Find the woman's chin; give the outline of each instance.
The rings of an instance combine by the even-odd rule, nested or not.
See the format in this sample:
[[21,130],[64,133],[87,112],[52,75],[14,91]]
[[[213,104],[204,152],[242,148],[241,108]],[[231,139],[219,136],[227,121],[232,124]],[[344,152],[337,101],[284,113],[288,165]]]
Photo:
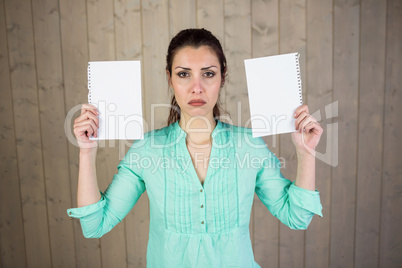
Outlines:
[[204,109],[200,109],[200,108],[198,109],[194,109],[190,111],[184,112],[186,115],[186,117],[198,117],[203,118],[203,117],[207,119],[209,114],[212,114],[212,109],[211,111],[207,111]]

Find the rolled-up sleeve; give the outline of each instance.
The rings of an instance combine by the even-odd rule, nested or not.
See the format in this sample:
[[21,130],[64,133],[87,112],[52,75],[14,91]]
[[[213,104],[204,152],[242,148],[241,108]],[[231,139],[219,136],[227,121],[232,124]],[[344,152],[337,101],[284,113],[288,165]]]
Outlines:
[[269,211],[283,223],[293,229],[306,229],[310,223],[315,214],[322,217],[322,206],[320,200],[319,192],[317,190],[313,191],[298,187],[295,183],[285,178],[280,171],[280,163],[276,156],[266,148],[264,153],[265,157],[261,168],[257,174],[255,192],[263,204],[267,207]]
[[137,167],[130,164],[127,156],[122,160],[118,166],[118,172],[113,177],[113,179],[104,193],[101,192],[101,199],[96,203],[87,206],[76,208],[71,208],[67,210],[68,217],[77,218],[80,220],[83,235],[88,238],[99,238],[108,232],[126,216],[136,203],[141,195],[146,189],[145,184],[140,175],[137,169]]

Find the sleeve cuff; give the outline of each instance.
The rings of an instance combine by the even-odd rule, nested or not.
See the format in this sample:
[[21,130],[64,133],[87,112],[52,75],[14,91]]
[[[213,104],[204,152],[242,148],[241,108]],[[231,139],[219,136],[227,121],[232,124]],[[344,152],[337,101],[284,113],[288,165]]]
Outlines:
[[296,205],[317,215],[321,217],[323,217],[322,210],[322,205],[321,205],[319,192],[316,190],[313,191],[302,188],[295,185],[295,181],[294,183],[293,181],[289,189],[289,196],[291,196],[292,200],[292,202]]
[[106,200],[103,194],[101,192],[101,199],[96,203],[86,206],[77,208],[73,208],[67,209],[67,213],[69,217],[74,218],[81,218],[89,215],[100,210],[105,206],[106,202]]

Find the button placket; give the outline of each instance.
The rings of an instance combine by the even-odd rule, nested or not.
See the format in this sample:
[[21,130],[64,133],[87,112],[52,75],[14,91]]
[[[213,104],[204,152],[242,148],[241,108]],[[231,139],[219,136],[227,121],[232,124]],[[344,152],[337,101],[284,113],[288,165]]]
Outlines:
[[201,189],[200,190],[199,200],[200,214],[200,223],[202,232],[206,233],[206,214],[204,206],[205,202],[205,190]]

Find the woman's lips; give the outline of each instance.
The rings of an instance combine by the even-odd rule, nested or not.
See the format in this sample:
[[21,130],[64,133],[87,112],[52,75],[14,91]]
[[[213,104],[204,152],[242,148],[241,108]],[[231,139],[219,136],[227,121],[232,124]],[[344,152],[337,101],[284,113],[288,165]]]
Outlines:
[[192,100],[187,104],[194,106],[201,106],[205,104],[206,104],[206,102],[202,100]]
[[205,104],[205,102],[192,102],[194,103],[190,103],[190,105],[195,106],[201,106]]

